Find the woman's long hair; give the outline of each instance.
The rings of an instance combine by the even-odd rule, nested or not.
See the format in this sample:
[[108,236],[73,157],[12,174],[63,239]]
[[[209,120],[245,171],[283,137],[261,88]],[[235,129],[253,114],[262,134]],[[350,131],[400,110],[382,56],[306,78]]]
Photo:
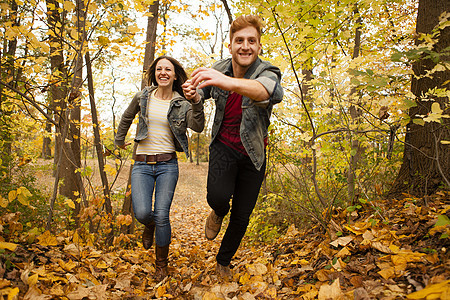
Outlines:
[[176,91],[181,95],[183,95],[183,92],[182,85],[187,79],[188,78],[186,73],[182,65],[174,58],[169,56],[163,55],[155,59],[152,63],[148,69],[146,73],[146,77],[148,78],[148,84],[157,86],[157,82],[155,76],[156,66],[159,60],[164,59],[166,59],[170,61],[173,65],[175,69],[175,72],[176,80],[174,80],[172,90]]

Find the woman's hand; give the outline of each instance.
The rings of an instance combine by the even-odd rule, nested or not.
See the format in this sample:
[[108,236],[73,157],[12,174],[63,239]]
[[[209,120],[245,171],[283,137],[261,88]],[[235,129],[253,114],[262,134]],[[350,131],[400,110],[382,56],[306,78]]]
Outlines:
[[127,142],[129,143],[126,143],[122,145],[118,145],[118,147],[122,149],[126,149],[127,146],[132,144],[130,143],[132,142]]
[[189,79],[182,85],[183,91],[185,98],[195,104],[196,103],[198,103],[201,99],[200,95],[197,92],[196,86],[194,84],[193,86],[192,80]]

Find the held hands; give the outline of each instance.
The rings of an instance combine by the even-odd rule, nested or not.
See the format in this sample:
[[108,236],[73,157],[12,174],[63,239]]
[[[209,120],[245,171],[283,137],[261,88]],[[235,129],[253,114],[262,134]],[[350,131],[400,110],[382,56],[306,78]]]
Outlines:
[[201,89],[207,86],[215,86],[224,90],[230,91],[233,90],[233,86],[234,78],[229,77],[218,71],[211,68],[202,67],[195,70],[192,74],[190,79],[185,82],[182,86],[185,97],[192,102],[196,103],[200,100],[200,96],[197,92],[197,88]]
[[230,84],[232,78],[227,76],[220,72],[214,69],[210,68],[201,67],[193,71],[191,80],[193,85],[201,89],[202,88],[208,86],[215,86],[224,90],[230,90],[233,88]]
[[193,103],[198,103],[200,100],[200,95],[197,93],[196,86],[194,86],[191,79],[189,79],[182,85],[183,91],[185,98]]

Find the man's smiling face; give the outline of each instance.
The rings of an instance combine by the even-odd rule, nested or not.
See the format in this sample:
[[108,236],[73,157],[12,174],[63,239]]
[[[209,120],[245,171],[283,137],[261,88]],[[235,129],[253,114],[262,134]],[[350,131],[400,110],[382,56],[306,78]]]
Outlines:
[[250,66],[257,58],[260,53],[261,49],[260,38],[257,31],[255,27],[249,26],[235,32],[232,38],[231,42],[229,46],[229,50],[232,56],[233,63],[233,67],[241,68],[241,70],[234,70],[234,72],[246,71]]

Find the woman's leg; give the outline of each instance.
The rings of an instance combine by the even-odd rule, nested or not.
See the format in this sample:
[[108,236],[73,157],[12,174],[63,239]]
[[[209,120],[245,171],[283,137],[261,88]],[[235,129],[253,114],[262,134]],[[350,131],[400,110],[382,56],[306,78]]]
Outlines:
[[173,159],[166,162],[157,163],[155,168],[156,172],[155,194],[154,217],[156,226],[155,239],[157,246],[162,247],[169,245],[171,241],[171,228],[169,216],[170,212],[170,209],[179,175],[179,172],[177,159]]
[[154,216],[152,208],[152,199],[154,188],[155,182],[155,178],[153,175],[153,165],[149,165],[145,163],[139,162],[135,162],[132,170],[131,179],[131,185],[132,201],[133,209],[136,219],[141,223],[145,225],[149,225],[153,220]]

